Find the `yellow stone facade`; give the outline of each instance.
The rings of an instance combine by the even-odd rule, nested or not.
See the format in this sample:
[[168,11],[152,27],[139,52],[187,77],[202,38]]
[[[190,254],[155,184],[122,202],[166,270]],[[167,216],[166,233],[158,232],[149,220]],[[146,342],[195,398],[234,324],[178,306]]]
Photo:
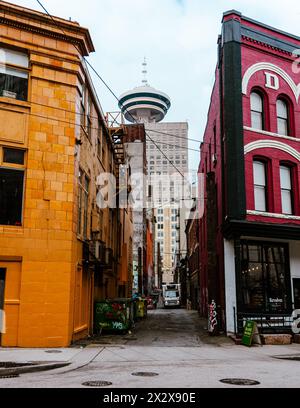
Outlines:
[[[116,172],[113,147],[96,94],[81,57],[94,51],[89,32],[77,23],[55,18],[55,24],[47,15],[0,1],[0,58],[1,47],[28,55],[28,68],[24,71],[28,77],[28,96],[26,100],[18,100],[4,94],[0,94],[0,169],[16,169],[24,172],[22,219],[19,225],[0,225],[0,272],[5,275],[4,308],[6,319],[6,332],[1,334],[1,346],[26,347],[63,347],[93,331],[93,304],[95,299],[118,296],[121,287],[127,287],[123,296],[128,296],[130,284],[130,264],[132,260],[130,249],[132,226],[129,213],[124,210],[110,209],[99,210],[96,205],[96,177],[102,172]],[[93,239],[100,241],[107,248],[111,248],[113,259],[111,268],[105,268],[92,262],[88,249]],[[4,148],[22,149],[25,153],[24,165],[3,162]],[[87,195],[82,183],[88,184]]]

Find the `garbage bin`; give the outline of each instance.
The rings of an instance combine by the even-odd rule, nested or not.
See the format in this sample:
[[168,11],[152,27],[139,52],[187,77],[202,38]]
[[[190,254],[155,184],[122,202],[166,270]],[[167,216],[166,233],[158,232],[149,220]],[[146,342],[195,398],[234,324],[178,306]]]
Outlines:
[[123,331],[127,330],[132,326],[133,320],[133,307],[131,299],[123,298],[118,298],[116,299],[108,299],[100,301],[95,302],[94,325],[96,333],[103,330],[112,331]]
[[140,298],[142,297],[135,299],[135,312],[136,318],[143,318],[147,316],[147,299],[145,298]]

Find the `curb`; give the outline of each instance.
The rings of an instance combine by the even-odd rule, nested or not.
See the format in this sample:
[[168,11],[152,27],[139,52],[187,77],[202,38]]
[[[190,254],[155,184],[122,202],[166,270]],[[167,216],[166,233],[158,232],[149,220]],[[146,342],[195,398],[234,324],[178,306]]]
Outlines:
[[0,379],[2,376],[15,375],[24,374],[26,373],[44,371],[64,367],[70,364],[70,362],[55,362],[57,363],[40,364],[36,364],[29,366],[18,367],[10,368],[4,368],[0,369]]

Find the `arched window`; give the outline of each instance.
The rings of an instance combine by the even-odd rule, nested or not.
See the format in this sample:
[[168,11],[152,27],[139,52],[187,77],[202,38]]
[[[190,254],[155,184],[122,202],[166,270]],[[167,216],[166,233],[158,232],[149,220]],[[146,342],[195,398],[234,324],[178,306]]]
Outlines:
[[277,115],[277,130],[278,134],[283,135],[289,135],[290,133],[289,118],[289,114],[288,103],[283,99],[278,99],[276,103]]
[[264,123],[264,112],[263,99],[259,92],[253,91],[250,95],[251,120],[251,127],[255,129],[259,129],[263,130],[265,128]]
[[293,214],[292,189],[291,167],[290,167],[286,165],[280,165],[280,183],[281,193],[282,213],[285,214]]
[[254,160],[253,163],[254,190],[254,194],[255,210],[260,211],[267,211],[267,187],[266,168],[266,164],[262,161],[258,160]]

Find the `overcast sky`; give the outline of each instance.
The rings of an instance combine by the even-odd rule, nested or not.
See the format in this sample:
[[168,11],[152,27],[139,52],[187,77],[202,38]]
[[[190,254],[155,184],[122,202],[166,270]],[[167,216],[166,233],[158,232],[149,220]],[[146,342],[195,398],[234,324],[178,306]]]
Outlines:
[[[214,77],[217,52],[217,38],[221,28],[222,13],[227,10],[235,9],[247,16],[300,36],[300,0],[294,0],[211,0],[54,0],[40,0],[50,13],[65,18],[71,18],[89,29],[97,52],[90,56],[90,61],[117,95],[136,86],[141,85],[142,76],[141,72],[143,57],[146,56],[148,63],[148,81],[150,85],[170,95],[172,105],[164,121],[189,121],[189,138],[202,140]],[[95,79],[95,85],[104,111],[114,111],[118,109],[116,101],[100,82]],[[13,3],[42,11],[36,0],[10,0]],[[199,153],[190,151],[190,168],[196,169],[199,161]],[[199,149],[199,143],[190,142],[190,148]]]

